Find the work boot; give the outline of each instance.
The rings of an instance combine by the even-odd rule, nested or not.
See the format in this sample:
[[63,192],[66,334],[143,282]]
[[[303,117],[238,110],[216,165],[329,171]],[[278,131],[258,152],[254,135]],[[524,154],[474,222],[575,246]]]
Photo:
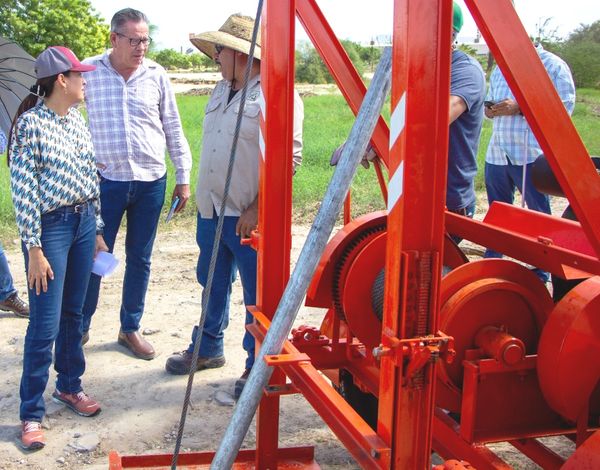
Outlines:
[[64,404],[76,413],[85,417],[89,417],[97,415],[101,410],[99,403],[94,400],[82,391],[72,394],[64,393],[56,389],[52,396],[52,397],[55,402]]
[[244,388],[251,370],[252,369],[245,369],[245,370],[241,376],[238,380],[236,380],[234,387],[234,395],[235,401],[239,399]]
[[124,333],[119,330],[118,343],[126,347],[137,357],[146,360],[152,360],[155,356],[155,351],[151,344],[143,338],[143,336],[137,331],[129,333]]
[[32,421],[22,421],[21,440],[21,445],[23,449],[30,450],[39,450],[45,446],[45,440],[40,422]]
[[9,312],[13,312],[15,315],[20,317],[25,318],[29,317],[30,310],[28,304],[18,296],[16,292],[3,301],[0,301],[0,310]]
[[[167,359],[165,367],[167,372],[174,375],[186,375],[190,373],[192,361],[192,352],[184,351],[175,353]],[[226,361],[224,355],[214,357],[198,357],[197,366],[196,370],[198,371],[206,369],[219,368],[224,366]]]

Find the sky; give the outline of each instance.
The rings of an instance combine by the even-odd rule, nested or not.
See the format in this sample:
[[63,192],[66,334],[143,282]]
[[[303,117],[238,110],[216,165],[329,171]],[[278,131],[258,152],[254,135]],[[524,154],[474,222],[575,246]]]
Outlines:
[[[219,0],[215,1],[201,0],[169,0],[165,1],[149,0],[91,0],[92,7],[108,22],[115,12],[122,8],[129,7],[141,10],[148,16],[150,23],[156,25],[158,29],[154,38],[158,48],[171,48],[185,52],[191,45],[188,39],[189,33],[197,33],[218,29],[232,13],[240,12],[255,17],[258,0]],[[341,39],[349,39],[365,44],[379,36],[391,36],[393,5],[393,0],[316,0],[337,36]],[[538,25],[550,17],[550,25],[562,38],[581,24],[590,24],[600,19],[600,0],[515,0],[517,12],[529,35],[535,35]],[[458,39],[465,41],[475,36],[476,27],[462,0],[457,0],[462,7],[465,14],[465,24]],[[296,36],[298,40],[308,39],[298,23]]]

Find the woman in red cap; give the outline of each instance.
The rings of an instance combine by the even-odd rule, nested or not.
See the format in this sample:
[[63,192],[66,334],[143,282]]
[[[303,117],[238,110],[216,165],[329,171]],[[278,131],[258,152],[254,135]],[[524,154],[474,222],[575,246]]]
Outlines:
[[83,392],[81,383],[85,362],[82,346],[82,307],[95,254],[99,249],[106,250],[102,235],[103,222],[100,216],[99,190],[93,146],[85,120],[75,106],[83,100],[85,82],[81,73],[92,70],[94,66],[82,64],[68,47],[52,46],[41,53],[35,63],[37,81],[17,112],[10,135],[9,158],[12,197],[27,270],[30,317],[24,344],[23,370],[20,387],[21,444],[26,450],[41,449],[45,444],[41,424],[45,411],[43,396],[49,376],[53,345],[55,350],[56,389],[51,397],[83,416],[94,416],[100,412],[100,405]]

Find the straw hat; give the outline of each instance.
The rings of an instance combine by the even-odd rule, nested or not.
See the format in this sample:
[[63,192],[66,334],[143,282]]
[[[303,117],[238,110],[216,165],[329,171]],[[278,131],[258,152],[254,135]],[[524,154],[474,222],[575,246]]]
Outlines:
[[[215,57],[215,45],[221,45],[239,52],[249,55],[255,19],[239,14],[240,13],[231,15],[218,31],[211,31],[195,35],[191,33],[189,39],[196,48],[211,58]],[[261,59],[260,38],[260,30],[259,28],[254,54],[255,59]]]

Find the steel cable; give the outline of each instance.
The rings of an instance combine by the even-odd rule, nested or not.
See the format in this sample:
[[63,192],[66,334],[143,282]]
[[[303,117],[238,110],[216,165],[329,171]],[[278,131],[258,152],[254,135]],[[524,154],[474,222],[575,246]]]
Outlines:
[[246,100],[247,88],[254,57],[254,53],[262,9],[263,0],[259,0],[256,15],[244,78],[245,82],[241,90],[240,101],[240,106],[235,127],[224,189],[210,261],[207,282],[202,294],[201,316],[198,325],[186,390],[171,465],[172,470],[176,470],[187,413],[189,405],[194,376],[196,371],[200,346],[212,284],[223,226],[226,203],[228,197],[231,180],[243,114]]

